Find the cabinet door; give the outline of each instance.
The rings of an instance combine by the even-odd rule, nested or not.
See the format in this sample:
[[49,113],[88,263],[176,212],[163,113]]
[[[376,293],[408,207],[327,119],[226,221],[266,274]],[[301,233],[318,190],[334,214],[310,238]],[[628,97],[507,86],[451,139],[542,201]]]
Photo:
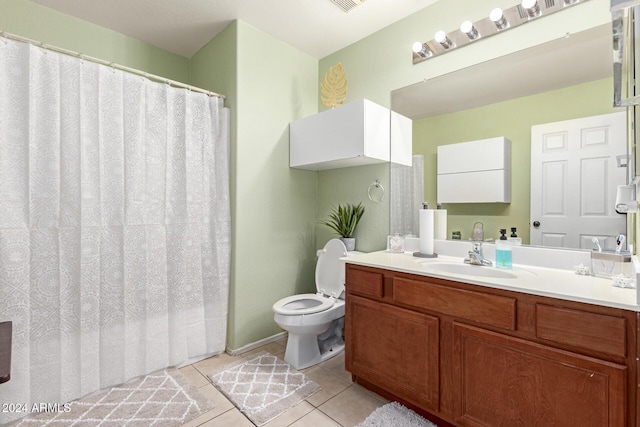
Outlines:
[[460,324],[454,324],[454,357],[458,368],[454,370],[454,380],[459,386],[456,422],[462,426],[579,426],[583,427],[624,426],[626,404],[626,367],[608,362],[529,342],[504,335]]
[[354,296],[348,294],[345,320],[346,350],[346,370],[410,402],[426,409],[438,410],[439,367],[438,350],[439,341],[438,318]]

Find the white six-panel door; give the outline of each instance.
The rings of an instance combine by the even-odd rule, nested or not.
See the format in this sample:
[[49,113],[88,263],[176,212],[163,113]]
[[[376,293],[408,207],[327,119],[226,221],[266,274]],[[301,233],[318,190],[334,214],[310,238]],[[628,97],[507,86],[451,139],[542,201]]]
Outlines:
[[618,166],[617,156],[626,156],[626,112],[609,114],[532,126],[531,135],[531,244],[558,247],[593,249],[592,237],[596,237],[609,248],[615,246],[615,236],[626,233],[626,216],[615,212],[616,186],[626,184],[626,168]]

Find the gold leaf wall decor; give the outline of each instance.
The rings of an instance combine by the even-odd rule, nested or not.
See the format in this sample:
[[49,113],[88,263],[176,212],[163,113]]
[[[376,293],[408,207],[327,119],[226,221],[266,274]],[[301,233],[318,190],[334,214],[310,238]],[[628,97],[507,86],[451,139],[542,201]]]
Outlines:
[[330,108],[334,108],[344,103],[346,96],[348,79],[345,71],[340,62],[337,65],[330,67],[320,85],[321,101],[323,105]]

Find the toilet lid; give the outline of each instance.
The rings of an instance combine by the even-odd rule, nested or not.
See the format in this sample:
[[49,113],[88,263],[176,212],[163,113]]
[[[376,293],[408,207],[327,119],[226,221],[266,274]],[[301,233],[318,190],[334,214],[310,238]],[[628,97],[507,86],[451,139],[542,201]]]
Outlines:
[[343,242],[338,239],[331,239],[324,247],[319,255],[316,267],[315,279],[318,292],[323,292],[325,295],[339,297],[344,289],[345,276],[344,265],[339,259],[347,256],[347,251]]

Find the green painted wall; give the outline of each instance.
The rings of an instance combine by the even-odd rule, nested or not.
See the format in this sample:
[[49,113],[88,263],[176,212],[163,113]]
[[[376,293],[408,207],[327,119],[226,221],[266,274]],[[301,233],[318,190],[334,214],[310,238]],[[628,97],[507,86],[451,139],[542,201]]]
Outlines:
[[[357,251],[368,252],[385,249],[389,226],[389,164],[376,164],[367,166],[351,167],[319,172],[318,219],[327,219],[331,208],[339,204],[362,202],[365,208],[365,212],[357,228],[355,234]],[[385,189],[384,199],[379,203],[375,203],[368,198],[368,188],[377,178]],[[323,247],[328,240],[338,237],[332,230],[319,223],[316,227],[318,247]]]
[[236,144],[233,176],[235,197],[232,218],[234,226],[230,321],[228,348],[236,349],[281,331],[273,321],[272,304],[281,298],[297,293],[315,292],[314,277],[316,241],[314,230],[316,218],[318,191],[318,173],[289,168],[289,122],[317,113],[317,60],[281,42],[245,23],[237,22],[237,104],[235,110],[236,118]]
[[[189,59],[190,80],[189,84],[226,95],[224,105],[232,110],[231,120],[234,124],[237,116],[233,114],[237,101],[238,84],[237,77],[237,30],[238,22],[234,21]],[[235,133],[230,137],[235,140]]]
[[[499,228],[517,227],[519,236],[525,244],[529,242],[530,184],[530,140],[531,126],[546,123],[614,112],[611,104],[613,83],[610,78],[597,81],[455,113],[414,121],[413,126],[414,152],[423,154],[425,158],[425,198],[433,207],[436,202],[436,158],[437,146],[480,139],[504,136],[511,140],[511,182],[512,188],[510,204],[443,204],[448,214],[448,236],[455,230],[461,230],[463,239],[470,238],[474,223],[479,220],[484,224],[485,238],[499,238]],[[469,185],[482,185],[482,183],[469,183]]]
[[146,44],[138,40],[53,10],[26,0],[0,0],[0,30],[98,58],[182,82],[189,82],[189,64],[187,58]]

